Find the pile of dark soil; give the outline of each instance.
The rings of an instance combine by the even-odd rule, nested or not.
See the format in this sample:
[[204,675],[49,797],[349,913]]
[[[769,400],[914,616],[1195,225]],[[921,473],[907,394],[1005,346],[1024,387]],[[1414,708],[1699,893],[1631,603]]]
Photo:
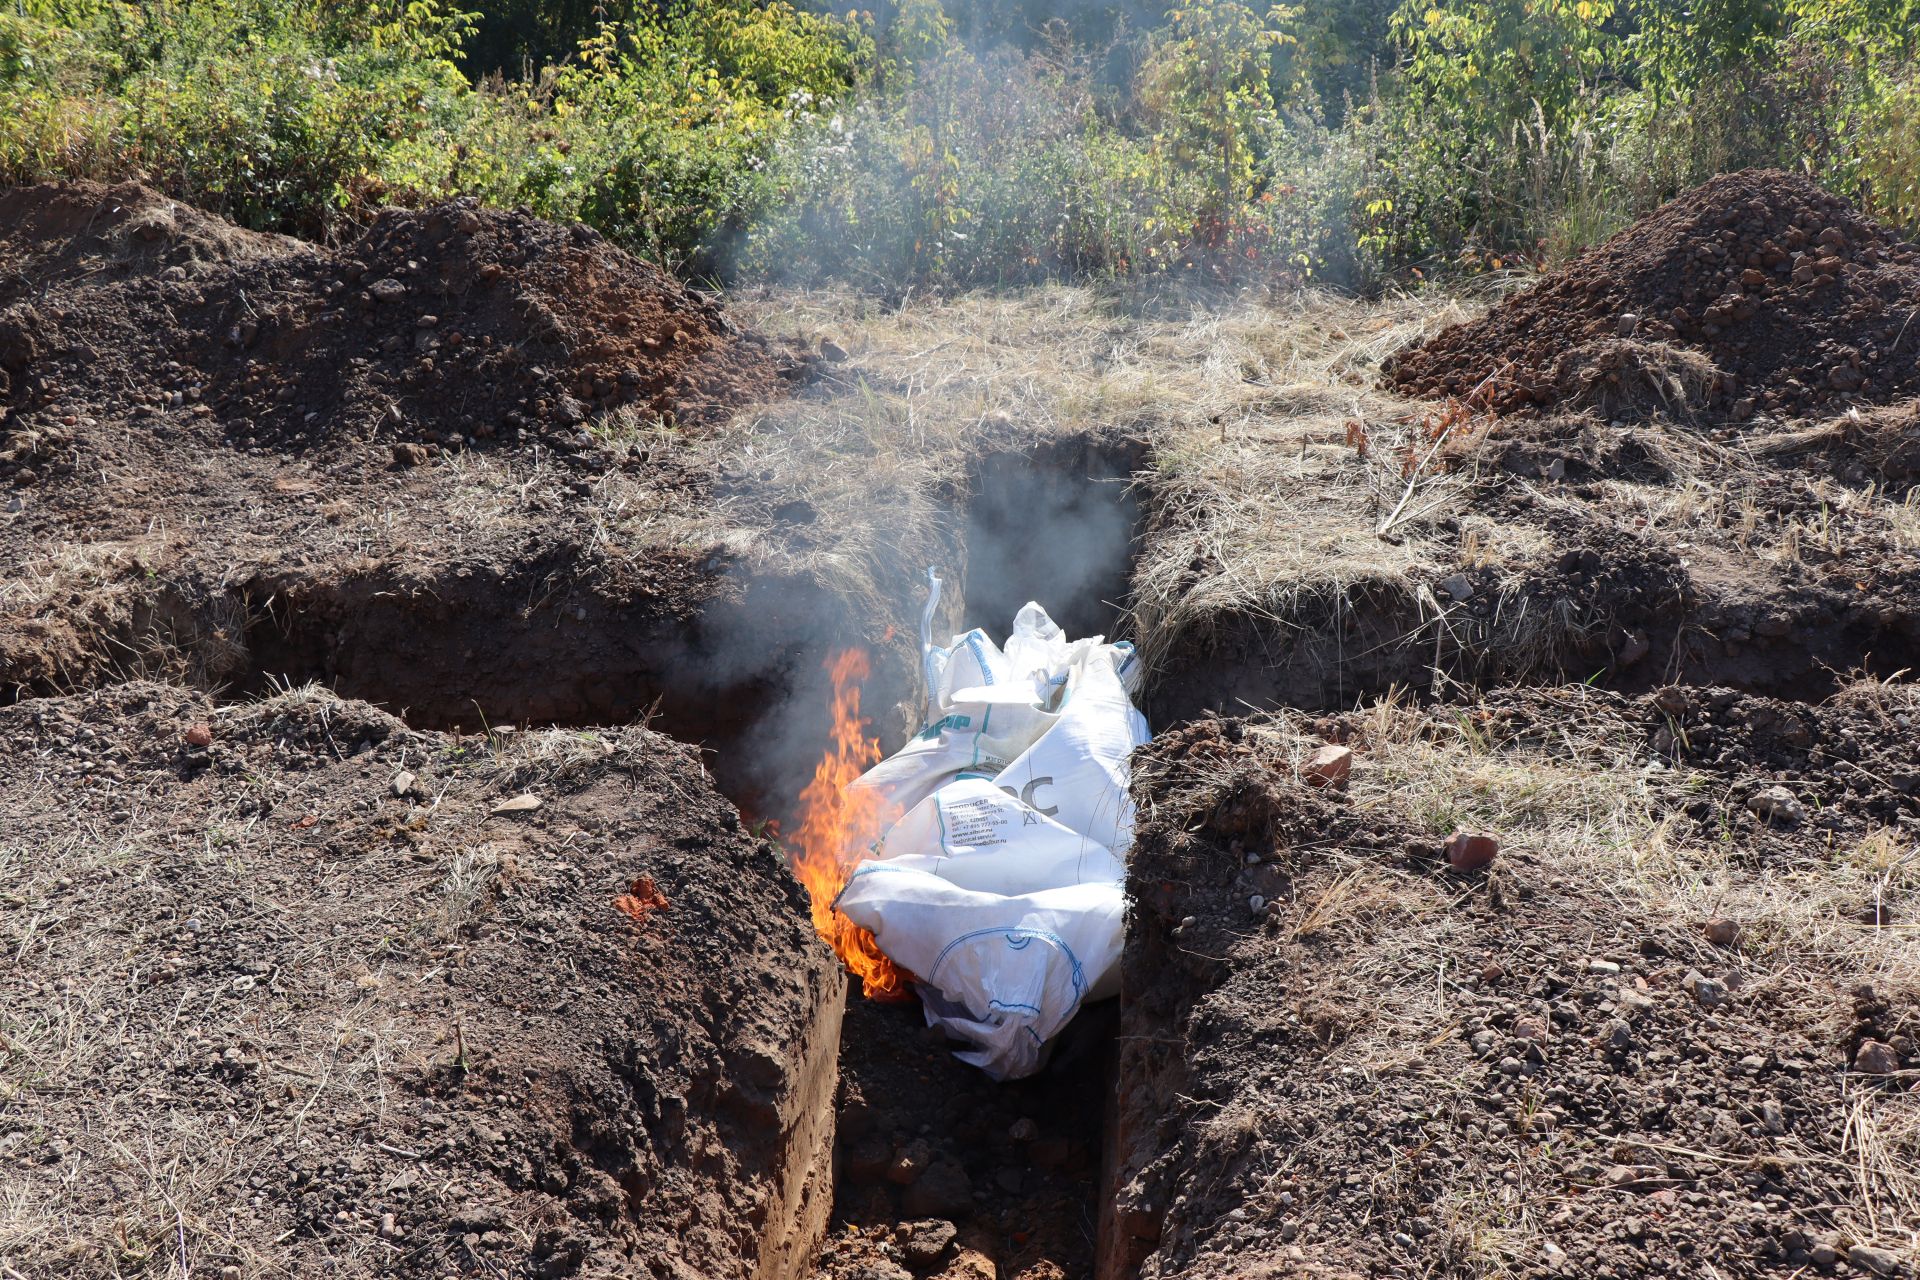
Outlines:
[[8,1260],[27,1274],[109,1275],[169,1268],[210,1276],[282,1274],[728,1277],[791,1280],[808,1264],[831,1199],[832,1106],[844,981],[775,845],[750,834],[704,776],[697,751],[646,730],[459,738],[413,732],[384,712],[311,690],[224,710],[178,688],[136,684],[0,709],[0,826],[34,857],[0,882],[0,1006],[9,1011],[0,1076],[0,1181],[37,1216],[8,1246]]
[[[1203,721],[1160,736],[1137,761],[1142,819],[1131,864],[1135,895],[1125,958],[1116,1188],[1103,1274],[1167,1278],[1250,1274],[1248,1258],[1284,1275],[1753,1276],[1780,1273],[1906,1274],[1896,1250],[1861,1232],[1841,1115],[1868,1095],[1902,1109],[1901,1080],[1880,1075],[1915,1057],[1913,1008],[1839,983],[1770,981],[1765,958],[1693,921],[1645,910],[1622,887],[1566,878],[1523,846],[1501,851],[1491,871],[1450,872],[1415,817],[1364,815],[1341,796],[1292,783],[1287,732],[1245,721]],[[1475,714],[1485,741],[1564,734],[1589,715],[1659,718],[1656,708],[1572,689],[1518,696]],[[1772,752],[1757,729],[1752,753],[1707,750],[1712,766],[1746,772]],[[1702,691],[1698,701],[1759,723],[1785,711]],[[1796,851],[1806,866],[1829,858],[1826,831],[1804,827]],[[1860,716],[1838,710],[1827,744],[1850,735]],[[1439,710],[1431,731],[1460,733],[1458,711]],[[1759,820],[1734,805],[1738,841]],[[1360,739],[1356,776],[1371,766]]]
[[1416,396],[1462,396],[1497,410],[1596,407],[1614,416],[1661,411],[1677,416],[1711,404],[1735,417],[1800,415],[1848,398],[1881,403],[1920,389],[1920,251],[1802,178],[1779,170],[1751,170],[1715,178],[1661,207],[1537,284],[1396,358],[1388,373],[1394,386]]
[[[279,447],[308,447],[345,438],[443,447],[527,436],[573,438],[595,414],[623,406],[678,426],[710,425],[743,403],[783,396],[808,365],[795,353],[736,329],[716,304],[580,226],[566,227],[464,200],[419,211],[385,210],[363,236],[338,251],[242,231],[133,184],[108,188],[81,183],[14,189],[0,198],[0,400],[16,425],[36,410],[56,410],[62,426],[131,413],[135,424],[180,446],[191,440]],[[0,462],[16,481],[31,459]]]

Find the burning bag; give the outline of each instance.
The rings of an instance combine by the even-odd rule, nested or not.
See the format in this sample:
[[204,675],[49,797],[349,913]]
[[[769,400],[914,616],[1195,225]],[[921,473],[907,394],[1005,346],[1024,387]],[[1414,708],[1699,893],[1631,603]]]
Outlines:
[[1020,610],[1004,651],[977,629],[938,650],[923,633],[930,725],[901,751],[871,768],[854,786],[878,793],[897,818],[853,871],[834,906],[856,925],[870,931],[884,955],[916,976],[927,1020],[970,1045],[958,1055],[1000,1080],[1030,1075],[1044,1064],[1047,1044],[1087,1001],[1115,994],[1123,928],[1125,860],[1133,823],[1126,759],[1148,737],[1147,724],[1130,699],[1139,673],[1131,645],[1094,638],[1070,642],[1037,603]]

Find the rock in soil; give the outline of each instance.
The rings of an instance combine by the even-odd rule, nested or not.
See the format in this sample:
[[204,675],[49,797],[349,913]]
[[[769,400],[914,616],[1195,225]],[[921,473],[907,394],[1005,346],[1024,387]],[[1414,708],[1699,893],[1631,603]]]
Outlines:
[[902,1246],[903,1255],[908,1265],[916,1271],[931,1270],[947,1252],[957,1236],[957,1229],[951,1221],[935,1219],[906,1226],[906,1238]]
[[1796,826],[1806,818],[1805,807],[1789,788],[1776,785],[1759,792],[1749,799],[1747,808],[1763,821],[1780,826]]
[[1345,787],[1351,772],[1353,753],[1348,747],[1336,745],[1325,745],[1315,752],[1303,769],[1303,775],[1312,785],[1334,787]]
[[1866,1040],[1856,1051],[1854,1065],[1857,1070],[1865,1074],[1882,1076],[1891,1075],[1899,1070],[1901,1065],[1900,1055],[1890,1045],[1874,1040]]
[[1481,833],[1456,832],[1446,840],[1444,849],[1450,866],[1457,872],[1473,871],[1485,867],[1493,861],[1499,850],[1498,840],[1493,836]]

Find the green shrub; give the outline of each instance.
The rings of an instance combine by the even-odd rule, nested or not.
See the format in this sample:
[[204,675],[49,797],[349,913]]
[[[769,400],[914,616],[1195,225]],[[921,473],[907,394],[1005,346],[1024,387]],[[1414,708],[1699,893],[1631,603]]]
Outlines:
[[465,88],[450,60],[470,19],[427,0],[391,7],[298,6],[255,0],[188,0],[146,5],[52,6],[78,27],[15,20],[0,39],[0,174],[15,182],[54,177],[144,177],[172,193],[250,226],[319,235],[330,232],[341,215],[378,190],[377,171],[394,140],[456,113]]
[[[1321,279],[1360,287],[1561,260],[1686,186],[1727,168],[1763,163],[1798,166],[1883,217],[1920,228],[1920,0],[1339,0],[1266,10],[1242,0],[1193,0],[1162,11],[1100,0],[897,0],[870,17],[833,18],[782,0],[505,0],[483,19],[447,0],[10,0],[0,16],[0,182],[135,176],[248,225],[322,236],[345,235],[375,204],[465,193],[587,223],[684,274],[847,279],[888,292],[1163,273],[1227,285]],[[471,82],[462,68],[516,66],[534,50],[544,61]]]
[[473,190],[501,203],[522,203],[549,217],[583,221],[673,268],[711,269],[711,248],[727,227],[738,224],[764,184],[760,176],[780,142],[831,110],[873,63],[873,42],[860,27],[798,10],[783,0],[759,6],[740,0],[682,4],[640,21],[601,27],[576,56],[532,85],[496,85],[480,93],[452,136],[399,152],[389,170],[395,181],[419,189],[447,192]]
[[1854,194],[1873,214],[1906,230],[1911,235],[1920,234],[1920,77],[1889,86],[1871,101],[1861,104],[1850,120],[1853,127],[1846,132],[1853,142],[1844,171],[1855,186]]

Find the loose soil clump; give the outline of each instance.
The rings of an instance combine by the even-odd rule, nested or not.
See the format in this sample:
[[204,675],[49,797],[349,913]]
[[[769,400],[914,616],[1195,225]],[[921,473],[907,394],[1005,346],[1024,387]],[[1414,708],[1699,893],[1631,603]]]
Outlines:
[[1909,323],[1920,304],[1920,251],[1803,178],[1782,171],[1751,170],[1715,178],[1664,205],[1537,284],[1400,355],[1389,368],[1391,383],[1409,395],[1462,397],[1499,411],[1598,408],[1613,416],[1660,411],[1682,418],[1711,404],[1733,418],[1797,416],[1848,400],[1883,402],[1920,390],[1920,330]]

